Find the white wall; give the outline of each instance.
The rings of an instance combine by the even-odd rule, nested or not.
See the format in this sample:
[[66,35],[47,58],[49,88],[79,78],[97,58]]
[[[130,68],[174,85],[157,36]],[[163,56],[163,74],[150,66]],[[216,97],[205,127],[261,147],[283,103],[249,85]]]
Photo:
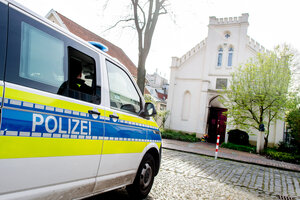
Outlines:
[[[172,129],[185,131],[188,132],[196,132],[196,126],[198,122],[197,113],[198,115],[197,110],[199,110],[200,104],[199,105],[200,99],[200,95],[199,88],[201,88],[202,84],[203,83],[199,80],[194,80],[176,79],[176,86],[174,89],[174,94],[173,98],[174,100],[172,110],[170,111],[170,115],[171,119],[170,122],[170,126]],[[183,117],[183,101],[185,92],[189,92],[191,96],[190,107],[190,114],[184,120]]]
[[[284,121],[280,120],[276,120],[276,121],[272,123],[270,129],[270,133],[268,137],[268,144],[269,146],[273,146],[277,144],[282,141],[283,141],[284,123]],[[256,145],[257,138],[257,134],[260,132],[256,129],[252,128],[248,131],[246,131],[249,135],[249,142],[254,145]],[[233,129],[237,128],[232,126],[227,126],[227,132],[232,129]],[[228,136],[228,134],[226,134],[226,139]],[[227,139],[224,141],[227,142]],[[266,130],[266,125],[265,128]]]
[[[248,20],[248,14],[242,14],[242,16],[234,18],[220,18],[210,17],[208,33],[208,37],[198,44],[180,58],[173,57],[171,69],[169,94],[167,108],[171,112],[166,124],[166,128],[188,132],[196,132],[199,138],[206,132],[206,128],[208,113],[209,102],[212,97],[218,95],[218,90],[216,90],[216,78],[227,78],[227,86],[229,86],[230,75],[235,69],[239,65],[246,62],[251,57],[255,56],[257,52],[266,50],[262,46],[247,35],[247,30],[249,25]],[[273,126],[269,141],[273,143],[282,140],[283,126],[282,121]],[[188,107],[183,105],[184,92],[189,91],[191,95],[191,100],[190,113],[188,119],[182,119],[182,109]],[[221,67],[217,66],[218,51],[219,47],[223,47],[223,61]],[[232,66],[227,66],[228,50],[231,46],[234,49],[233,54]],[[256,137],[251,136],[250,139],[256,142]],[[230,34],[229,38],[224,37],[226,33]]]

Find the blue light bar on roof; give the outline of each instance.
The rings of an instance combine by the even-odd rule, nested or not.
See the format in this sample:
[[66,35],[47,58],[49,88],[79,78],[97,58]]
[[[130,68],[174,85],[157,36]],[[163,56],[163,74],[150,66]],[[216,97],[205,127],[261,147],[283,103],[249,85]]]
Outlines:
[[88,42],[102,51],[107,52],[108,51],[108,47],[107,47],[104,45],[98,42],[90,41]]

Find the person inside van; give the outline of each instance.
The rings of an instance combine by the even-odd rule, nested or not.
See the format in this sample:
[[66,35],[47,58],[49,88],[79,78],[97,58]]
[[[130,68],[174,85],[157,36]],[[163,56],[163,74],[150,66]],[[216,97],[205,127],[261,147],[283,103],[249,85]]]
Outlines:
[[93,91],[92,87],[91,87],[86,84],[85,85],[85,81],[81,79],[82,75],[82,67],[81,62],[75,59],[71,59],[70,62],[70,73],[69,80],[64,82],[60,87],[57,93],[62,95],[69,96],[68,94],[68,88],[72,90],[79,91],[79,92],[92,95]]

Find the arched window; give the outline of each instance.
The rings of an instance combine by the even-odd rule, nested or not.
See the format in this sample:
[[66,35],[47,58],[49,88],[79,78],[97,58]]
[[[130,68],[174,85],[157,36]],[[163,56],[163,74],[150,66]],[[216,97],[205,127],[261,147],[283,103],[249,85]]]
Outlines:
[[221,46],[218,51],[218,60],[217,65],[218,67],[222,66],[222,59],[223,53],[223,49]]
[[188,91],[187,90],[184,94],[183,98],[182,111],[182,120],[187,121],[189,118],[190,111],[191,97],[191,93]]
[[224,34],[225,39],[229,39],[231,36],[231,35],[230,31],[225,31]]
[[233,47],[230,47],[228,53],[228,66],[232,66],[232,62],[233,52]]

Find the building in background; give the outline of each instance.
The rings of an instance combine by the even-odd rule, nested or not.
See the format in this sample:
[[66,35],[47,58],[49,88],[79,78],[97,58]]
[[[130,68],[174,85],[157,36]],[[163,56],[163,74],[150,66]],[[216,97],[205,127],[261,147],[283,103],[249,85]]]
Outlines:
[[[238,65],[246,62],[249,58],[254,56],[259,52],[264,52],[265,48],[252,39],[247,34],[247,30],[249,25],[248,18],[248,14],[243,14],[239,17],[221,18],[209,17],[208,36],[202,41],[180,58],[174,57],[172,59],[169,95],[167,109],[171,112],[166,123],[166,128],[192,133],[196,133],[197,137],[201,137],[205,134],[208,134],[211,141],[216,141],[216,135],[221,135],[221,142],[227,139],[226,128],[229,130],[234,127],[226,127],[226,123],[227,119],[222,113],[228,110],[218,100],[220,95],[219,91],[224,87],[228,87],[230,82],[231,74]],[[276,144],[282,140],[284,127],[284,123],[278,119],[273,125],[269,137],[269,145]],[[250,142],[256,143],[256,131],[253,130],[254,135],[250,135]]]
[[146,77],[146,88],[149,92],[152,97],[155,101],[156,103],[156,107],[158,111],[166,111],[167,104],[168,92],[169,87],[168,80],[157,73],[157,69],[156,72],[152,74],[147,74]]
[[152,87],[157,88],[162,88],[166,85],[168,85],[168,80],[160,75],[159,73],[158,75],[158,70],[156,70],[156,72],[152,74],[148,74],[146,75],[146,79],[149,81],[146,83]]

